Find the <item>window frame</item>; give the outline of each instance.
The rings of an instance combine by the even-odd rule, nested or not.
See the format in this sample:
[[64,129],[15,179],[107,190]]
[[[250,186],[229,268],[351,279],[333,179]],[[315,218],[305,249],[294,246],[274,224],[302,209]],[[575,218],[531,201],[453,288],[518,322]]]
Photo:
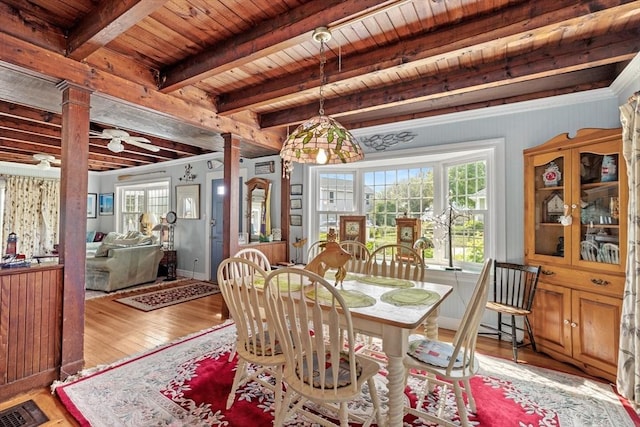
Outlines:
[[[303,179],[310,190],[308,197],[304,201],[304,210],[310,214],[306,215],[304,225],[312,242],[319,233],[319,213],[309,207],[319,198],[317,187],[320,173],[354,173],[354,191],[355,199],[353,212],[349,215],[364,214],[365,210],[363,194],[363,172],[366,171],[413,167],[433,162],[434,170],[434,188],[440,188],[440,191],[448,191],[446,179],[443,174],[446,169],[445,165],[454,165],[476,161],[483,158],[486,162],[486,196],[488,201],[485,220],[485,257],[504,258],[506,250],[506,216],[505,149],[505,138],[494,138],[492,139],[437,145],[407,150],[397,150],[381,153],[368,153],[363,161],[342,165],[309,166]],[[476,271],[481,265],[462,263],[463,270]],[[445,265],[447,260],[441,256],[437,265]],[[412,159],[411,164],[407,164],[407,159]],[[434,209],[438,208],[434,199]],[[436,166],[441,169],[436,171]]]
[[[161,179],[158,179],[121,184],[114,185],[115,209],[115,231],[121,233],[124,231],[123,217],[123,213],[122,209],[124,205],[124,191],[129,190],[145,190],[145,203],[148,203],[148,190],[152,187],[158,187],[164,184],[167,188],[167,212],[171,210],[173,201],[171,191],[172,187],[170,178],[165,178]],[[145,210],[147,209],[145,205]]]

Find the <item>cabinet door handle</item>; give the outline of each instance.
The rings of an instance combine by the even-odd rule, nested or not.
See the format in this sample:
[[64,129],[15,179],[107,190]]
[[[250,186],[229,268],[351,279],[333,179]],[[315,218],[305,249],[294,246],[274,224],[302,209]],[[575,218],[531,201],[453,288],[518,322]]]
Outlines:
[[594,284],[598,286],[606,286],[610,284],[610,282],[606,280],[593,278],[592,277],[591,282]]
[[577,327],[577,324],[575,322],[571,322],[571,327],[573,328]]
[[570,322],[568,319],[567,319],[565,319],[563,323],[566,325],[571,323]]
[[554,272],[550,270],[548,270],[542,269],[541,272],[544,275],[550,276],[551,275],[555,275],[555,272]]

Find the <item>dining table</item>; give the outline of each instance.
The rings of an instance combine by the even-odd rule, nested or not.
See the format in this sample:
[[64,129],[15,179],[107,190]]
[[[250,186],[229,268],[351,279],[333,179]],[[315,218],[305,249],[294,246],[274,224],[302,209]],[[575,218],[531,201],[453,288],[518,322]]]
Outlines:
[[[441,303],[453,290],[452,286],[429,282],[385,277],[369,276],[362,274],[348,273],[344,281],[335,285],[343,292],[350,309],[354,330],[369,336],[378,337],[382,339],[382,349],[387,359],[388,417],[387,426],[394,427],[403,426],[404,408],[405,371],[403,360],[408,348],[409,336],[433,314],[437,312]],[[331,275],[327,274],[325,278],[331,282]],[[432,315],[430,322],[437,322]]]

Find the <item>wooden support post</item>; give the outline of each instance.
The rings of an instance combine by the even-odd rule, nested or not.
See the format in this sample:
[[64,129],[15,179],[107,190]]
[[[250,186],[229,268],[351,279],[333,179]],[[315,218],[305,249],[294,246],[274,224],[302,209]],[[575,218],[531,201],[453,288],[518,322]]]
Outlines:
[[61,172],[60,191],[60,263],[64,264],[62,306],[62,332],[60,377],[63,379],[81,370],[84,364],[83,352],[85,298],[85,280],[87,205],[88,173],[90,91],[85,88],[73,85],[63,81],[57,86],[63,93],[62,110]]
[[[225,225],[223,232],[223,259],[227,258],[237,252],[239,246],[238,241],[239,229],[239,213],[242,206],[242,201],[240,200],[239,177],[240,149],[240,141],[238,137],[230,134],[223,134],[224,141],[224,175],[223,179],[224,183],[225,191],[223,199],[223,222]],[[229,315],[228,307],[223,303],[222,312],[222,317],[226,319]]]

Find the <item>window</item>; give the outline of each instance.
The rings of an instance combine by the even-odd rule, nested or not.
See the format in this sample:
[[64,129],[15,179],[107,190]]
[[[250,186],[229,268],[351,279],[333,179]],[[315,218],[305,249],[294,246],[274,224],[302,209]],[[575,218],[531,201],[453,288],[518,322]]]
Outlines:
[[155,224],[159,223],[161,218],[165,216],[169,210],[169,180],[160,181],[117,187],[117,198],[119,202],[116,205],[118,212],[118,220],[117,229],[123,233],[140,230],[140,220],[143,213],[150,213],[152,222]]
[[[394,158],[380,156],[380,160],[367,160],[348,165],[355,171],[346,173],[327,171],[331,166],[310,169],[310,181],[316,188],[319,202],[317,213],[311,222],[312,240],[324,239],[329,227],[338,227],[340,215],[365,214],[367,221],[367,246],[371,249],[397,241],[395,219],[404,216],[421,219],[421,234],[433,243],[433,247],[421,250],[428,264],[448,265],[450,253],[453,258],[453,264],[468,269],[474,269],[483,263],[485,256],[495,256],[496,237],[489,238],[488,230],[497,228],[496,218],[502,218],[496,208],[499,203],[490,197],[494,194],[491,177],[497,175],[493,170],[498,144],[494,141],[487,141],[481,149],[468,148],[474,144],[455,144],[437,153],[407,154]],[[449,222],[447,214],[450,210],[453,214]]]

